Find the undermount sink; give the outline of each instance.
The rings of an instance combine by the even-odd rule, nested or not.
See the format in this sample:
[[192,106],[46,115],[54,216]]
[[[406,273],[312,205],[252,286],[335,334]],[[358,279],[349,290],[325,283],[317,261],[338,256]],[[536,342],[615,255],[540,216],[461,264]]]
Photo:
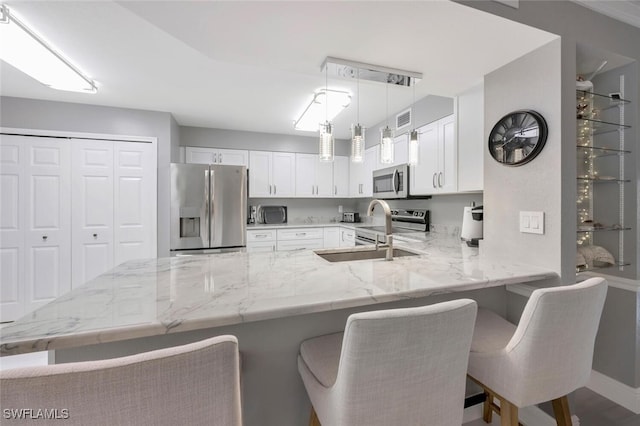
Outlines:
[[[374,248],[363,247],[361,248],[348,248],[338,249],[318,250],[314,251],[317,255],[330,262],[355,261],[359,260],[380,259],[385,259],[387,248],[378,248],[377,250]],[[393,257],[415,256],[419,254],[404,249],[394,248],[393,251]]]

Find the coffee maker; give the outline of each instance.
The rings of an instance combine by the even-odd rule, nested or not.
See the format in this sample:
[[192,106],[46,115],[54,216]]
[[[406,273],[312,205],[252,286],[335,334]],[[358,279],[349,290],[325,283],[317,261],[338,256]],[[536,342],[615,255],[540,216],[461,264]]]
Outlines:
[[461,235],[461,239],[466,242],[469,247],[478,247],[479,243],[479,240],[483,238],[483,206],[477,206],[471,205],[464,208]]

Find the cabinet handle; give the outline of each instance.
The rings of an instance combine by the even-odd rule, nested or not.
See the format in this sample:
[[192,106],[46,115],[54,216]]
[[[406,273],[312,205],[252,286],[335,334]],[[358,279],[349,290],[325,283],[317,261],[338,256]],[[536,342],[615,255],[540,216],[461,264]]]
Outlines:
[[316,185],[316,195],[320,194],[319,193],[318,185]]
[[255,234],[255,238],[266,238],[267,236],[267,234]]
[[217,154],[214,153],[213,156],[213,162],[214,164],[217,163]]
[[46,241],[48,237],[47,235],[43,235],[42,238],[43,241]]
[[269,193],[271,196],[272,192],[272,185],[269,185]]
[[222,164],[222,153],[220,153],[218,159],[219,164]]
[[334,185],[334,195],[337,195],[337,185]]
[[275,196],[277,192],[277,188],[275,184],[273,186],[274,190],[274,194]]
[[296,236],[306,236],[306,232],[299,232],[301,233],[296,233]]
[[436,188],[437,187],[436,183],[436,179],[437,173],[434,173],[433,175],[432,182],[433,188]]
[[440,172],[438,176],[438,186],[441,187],[442,187],[442,172]]
[[315,187],[316,186],[312,185],[312,195],[315,194]]
[[95,232],[93,235],[94,238],[97,238],[98,236],[97,232],[96,234]]

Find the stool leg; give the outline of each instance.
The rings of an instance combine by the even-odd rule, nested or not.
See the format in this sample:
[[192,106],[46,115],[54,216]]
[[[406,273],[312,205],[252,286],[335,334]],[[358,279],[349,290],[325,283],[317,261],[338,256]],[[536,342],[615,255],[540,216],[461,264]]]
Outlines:
[[554,400],[553,399],[552,404],[557,425],[560,426],[570,426],[572,425],[570,412],[567,395],[562,397]]
[[315,411],[314,407],[312,405],[311,410],[309,424],[309,426],[321,426],[321,424],[319,420]]
[[493,406],[492,408],[493,402],[493,395],[485,390],[485,394],[486,398],[483,404],[483,418],[484,422],[489,424],[492,422]]
[[501,426],[518,426],[518,407],[506,400],[500,400],[500,408]]

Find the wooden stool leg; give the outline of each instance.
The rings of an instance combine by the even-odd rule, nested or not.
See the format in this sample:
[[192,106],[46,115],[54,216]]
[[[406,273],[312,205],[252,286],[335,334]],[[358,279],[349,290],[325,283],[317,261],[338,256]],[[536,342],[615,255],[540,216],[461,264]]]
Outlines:
[[321,426],[321,424],[319,420],[315,411],[314,407],[312,405],[311,410],[309,424],[309,426]]
[[493,402],[493,395],[490,393],[485,391],[485,394],[486,398],[483,404],[483,418],[484,422],[489,424],[492,422],[493,406],[492,408]]
[[554,400],[553,399],[552,404],[556,421],[557,426],[570,426],[572,425],[570,412],[567,395],[562,397]]
[[518,426],[518,407],[506,400],[500,400],[500,408],[501,426]]

